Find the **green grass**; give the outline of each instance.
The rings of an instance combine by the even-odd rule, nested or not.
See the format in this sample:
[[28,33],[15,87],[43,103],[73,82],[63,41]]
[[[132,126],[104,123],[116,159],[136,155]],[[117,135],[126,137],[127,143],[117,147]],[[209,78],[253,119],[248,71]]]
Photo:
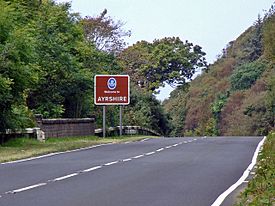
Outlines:
[[275,133],[270,133],[272,134],[268,135],[262,151],[259,155],[257,165],[256,174],[253,179],[249,182],[248,186],[244,192],[242,193],[236,206],[275,206]]
[[104,143],[117,143],[129,141],[136,141],[149,137],[147,136],[128,136],[107,138],[103,138],[92,136],[86,137],[78,137],[56,138],[49,138],[44,142],[40,142],[34,139],[28,138],[19,138],[13,139],[9,141],[0,147],[0,162],[5,162],[27,158],[37,156],[54,152],[58,152],[76,149]]

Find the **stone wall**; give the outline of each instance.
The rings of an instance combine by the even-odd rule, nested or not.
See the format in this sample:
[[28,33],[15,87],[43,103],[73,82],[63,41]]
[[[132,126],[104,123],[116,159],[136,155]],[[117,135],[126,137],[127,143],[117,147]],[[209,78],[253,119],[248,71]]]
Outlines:
[[43,119],[41,115],[36,115],[37,126],[45,133],[45,138],[52,137],[60,137],[81,136],[90,136],[94,135],[95,127],[95,122],[94,118],[74,118],[72,119],[68,118],[64,119]]

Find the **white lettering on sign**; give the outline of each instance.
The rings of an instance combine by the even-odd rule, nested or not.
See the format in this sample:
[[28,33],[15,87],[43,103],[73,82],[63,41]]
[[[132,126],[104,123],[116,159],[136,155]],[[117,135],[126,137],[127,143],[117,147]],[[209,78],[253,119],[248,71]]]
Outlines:
[[115,93],[115,94],[119,92],[116,91],[104,91],[105,95],[107,92],[107,94],[114,93]]
[[103,101],[110,102],[115,102],[119,101],[121,102],[125,102],[127,101],[127,97],[125,96],[111,97],[104,97],[100,96],[102,97],[98,97],[97,101],[100,102],[105,102]]

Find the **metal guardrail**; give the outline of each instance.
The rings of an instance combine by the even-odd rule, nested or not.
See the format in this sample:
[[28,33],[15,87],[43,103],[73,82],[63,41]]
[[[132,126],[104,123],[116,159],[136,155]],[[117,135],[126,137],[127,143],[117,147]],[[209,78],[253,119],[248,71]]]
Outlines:
[[[151,129],[145,128],[146,127],[134,126],[123,126],[122,129],[122,134],[125,135],[139,135],[137,134],[146,135],[161,136],[161,134]],[[107,129],[106,134],[109,136],[114,136],[119,135],[120,127],[118,126],[116,127],[111,127]],[[104,135],[103,134],[103,129],[101,128],[97,129],[95,129],[95,135],[100,136]]]
[[[7,129],[5,133],[1,135],[0,136],[0,144],[4,143],[6,141],[11,138],[26,136],[38,139],[40,141],[44,141],[45,139],[45,134],[41,129],[37,127],[38,128],[29,128],[17,130],[11,130]],[[146,135],[161,136],[161,134],[151,129],[145,128],[146,127],[134,126],[123,126],[122,129],[122,134],[125,135]],[[106,132],[107,136],[119,136],[120,132],[120,128],[118,125],[117,127],[113,127],[107,128]],[[99,129],[95,129],[95,135],[98,136],[103,136],[103,130],[104,129],[100,128]]]

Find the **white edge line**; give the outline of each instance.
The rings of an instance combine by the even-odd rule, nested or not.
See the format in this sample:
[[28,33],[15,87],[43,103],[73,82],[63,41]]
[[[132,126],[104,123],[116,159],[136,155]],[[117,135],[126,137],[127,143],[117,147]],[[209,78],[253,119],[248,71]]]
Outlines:
[[87,147],[85,147],[77,149],[71,150],[60,152],[56,152],[43,155],[40,156],[27,158],[19,160],[12,161],[8,162],[0,163],[2,165],[17,163],[26,162],[26,161],[30,161],[43,158],[49,157],[62,154],[70,153],[74,152],[83,151],[91,149],[98,147],[104,146],[112,144],[115,144],[113,143],[107,143],[103,144],[100,144]]
[[56,178],[52,181],[59,181],[70,178],[71,177],[78,175],[80,173],[74,173],[61,177]]
[[149,138],[146,138],[142,140],[139,142],[143,142],[149,140]]
[[245,181],[248,176],[251,169],[253,168],[257,161],[257,157],[260,149],[264,143],[266,136],[259,142],[259,143],[255,151],[251,162],[247,169],[245,170],[243,174],[238,181],[231,186],[225,191],[220,195],[219,196],[211,206],[220,206],[226,197],[232,192],[240,185]]
[[102,168],[102,166],[94,166],[96,167],[89,168],[82,171],[80,172],[88,172],[96,170]]
[[[70,153],[79,151],[83,151],[91,149],[98,147],[114,144],[114,143],[110,142],[112,143],[107,143],[95,145],[87,147],[85,147],[77,149],[71,150],[60,152],[56,152],[43,155],[35,157],[26,158],[24,159],[12,161],[1,163],[0,164],[1,165],[11,164],[24,162],[29,161],[30,161],[43,158],[49,157],[62,154]],[[142,140],[140,141],[143,142],[148,140],[151,138],[147,138]]]
[[32,189],[46,185],[48,183],[41,183],[39,184],[38,184],[30,186],[24,188],[18,189],[11,191],[11,193],[17,193]]

